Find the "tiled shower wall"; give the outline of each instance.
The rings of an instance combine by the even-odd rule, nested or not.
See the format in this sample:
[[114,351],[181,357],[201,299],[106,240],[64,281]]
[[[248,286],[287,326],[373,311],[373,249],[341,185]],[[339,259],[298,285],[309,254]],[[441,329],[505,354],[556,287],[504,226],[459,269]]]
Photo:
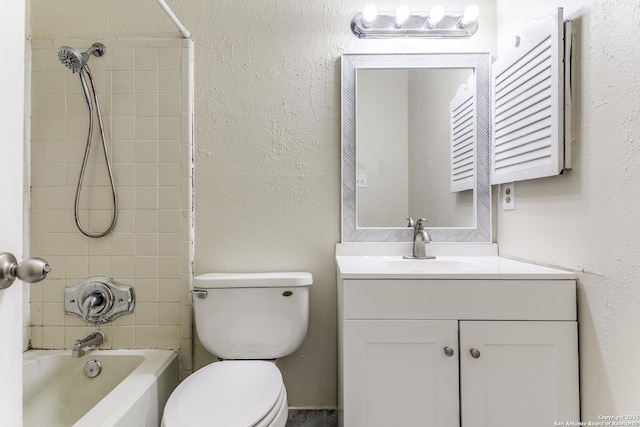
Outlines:
[[[182,349],[182,370],[191,371],[191,310],[188,297],[192,254],[192,211],[191,206],[192,170],[192,41],[177,39],[119,39],[99,41],[107,45],[104,57],[91,57],[89,65],[93,73],[102,110],[109,149],[111,153],[120,209],[114,233],[102,238],[94,239],[83,236],[75,226],[73,208],[77,182],[85,147],[88,124],[88,113],[78,77],[57,60],[57,49],[64,44],[85,50],[97,40],[32,40],[30,254],[47,259],[53,270],[45,281],[30,286],[30,339],[32,348],[58,349],[71,348],[75,341],[100,328],[106,335],[106,342],[100,348],[147,348]],[[63,313],[63,290],[91,276],[107,276],[134,287],[136,299],[135,313],[123,316],[106,325],[88,325],[83,320]],[[110,222],[112,209],[110,188],[96,120],[90,159],[82,194],[80,217],[85,227],[94,232],[104,230]]]

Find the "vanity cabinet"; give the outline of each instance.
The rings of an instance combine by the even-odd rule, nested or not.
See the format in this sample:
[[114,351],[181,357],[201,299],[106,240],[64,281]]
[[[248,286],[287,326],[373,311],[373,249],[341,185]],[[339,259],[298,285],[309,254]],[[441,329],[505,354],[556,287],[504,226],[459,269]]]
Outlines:
[[488,427],[526,426],[535,427],[553,425],[554,421],[579,420],[577,332],[575,280],[448,280],[342,279],[338,280],[340,360],[340,424],[349,427],[367,426]]

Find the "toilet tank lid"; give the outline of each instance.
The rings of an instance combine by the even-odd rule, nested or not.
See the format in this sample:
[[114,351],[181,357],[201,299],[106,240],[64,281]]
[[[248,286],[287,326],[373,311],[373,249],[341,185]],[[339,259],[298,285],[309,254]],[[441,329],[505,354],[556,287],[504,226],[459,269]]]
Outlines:
[[309,286],[314,282],[311,273],[305,272],[269,272],[267,273],[209,273],[196,276],[193,282],[193,287],[206,289],[217,288],[238,288],[261,287],[294,287]]

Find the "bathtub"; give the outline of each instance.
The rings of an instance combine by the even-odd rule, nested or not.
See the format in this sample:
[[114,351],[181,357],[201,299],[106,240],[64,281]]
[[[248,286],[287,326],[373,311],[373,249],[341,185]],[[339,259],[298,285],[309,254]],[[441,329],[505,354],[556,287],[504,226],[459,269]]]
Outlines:
[[[164,350],[98,350],[76,359],[71,357],[71,351],[45,350],[30,350],[23,354],[23,395],[24,427],[37,426],[57,427],[68,426],[80,427],[145,426],[159,427],[164,406],[170,394],[179,382],[179,372],[177,352]],[[102,366],[102,372],[95,378],[88,378],[84,372],[85,363],[92,360],[98,360]]]

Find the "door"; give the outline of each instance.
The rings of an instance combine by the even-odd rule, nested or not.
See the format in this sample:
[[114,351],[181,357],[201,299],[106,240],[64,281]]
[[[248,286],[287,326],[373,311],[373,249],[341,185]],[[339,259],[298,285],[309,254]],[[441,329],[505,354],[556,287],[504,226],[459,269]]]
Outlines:
[[460,344],[461,408],[462,426],[467,427],[529,427],[552,426],[555,421],[579,421],[577,322],[478,321],[460,321]]
[[[23,256],[23,172],[24,128],[25,18],[25,0],[0,1],[0,57],[6,58],[0,72],[0,183],[2,183],[2,202],[0,206],[0,252],[12,252],[20,261]],[[22,422],[22,336],[23,284],[17,280],[11,287],[0,291],[0,359],[0,396],[2,419],[2,424],[9,426],[20,426]]]
[[458,322],[454,320],[344,320],[343,370],[344,402],[344,425],[351,427],[427,426],[459,427],[459,415],[457,334]]

